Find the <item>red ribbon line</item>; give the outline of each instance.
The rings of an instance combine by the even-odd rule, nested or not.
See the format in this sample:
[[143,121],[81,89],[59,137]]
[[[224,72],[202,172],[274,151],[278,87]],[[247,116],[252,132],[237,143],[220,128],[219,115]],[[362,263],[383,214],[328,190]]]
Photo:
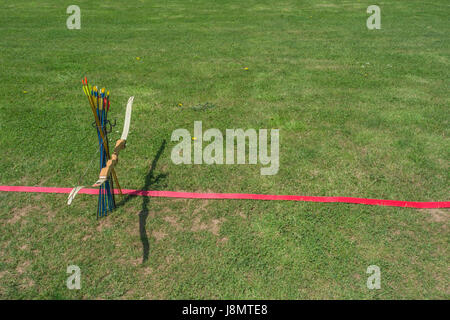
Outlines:
[[[257,200],[275,200],[298,201],[312,202],[333,203],[346,203],[385,206],[401,207],[425,209],[426,208],[450,208],[450,201],[436,202],[427,202],[405,201],[374,199],[347,197],[306,196],[286,195],[243,194],[241,193],[202,193],[186,192],[164,191],[150,191],[144,190],[122,189],[123,194],[139,196],[176,198],[195,199],[234,199]],[[45,187],[15,186],[0,186],[0,191],[13,192],[48,193],[70,193],[71,188]],[[83,189],[78,192],[81,194],[98,194],[98,189]],[[118,190],[114,189],[115,194],[118,194]]]

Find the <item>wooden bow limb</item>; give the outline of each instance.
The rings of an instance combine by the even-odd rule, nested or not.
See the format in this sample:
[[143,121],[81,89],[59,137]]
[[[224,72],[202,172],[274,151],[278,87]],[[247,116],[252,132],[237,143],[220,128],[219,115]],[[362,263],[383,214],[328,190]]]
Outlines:
[[118,161],[118,155],[120,151],[125,148],[127,137],[129,132],[131,115],[132,109],[132,105],[134,100],[133,96],[129,98],[127,103],[124,124],[124,126],[121,137],[116,143],[113,153],[107,162],[106,167],[102,168],[99,175],[99,179],[97,181],[93,186],[98,187],[102,185],[108,178],[111,172],[114,176],[114,168]]
[[99,176],[99,178],[95,184],[93,184],[93,187],[98,187],[100,186],[107,180],[111,173],[114,173],[114,168],[118,161],[118,157],[119,151],[125,148],[126,144],[126,140],[119,139],[116,143],[113,153],[107,163],[105,167],[101,169]]

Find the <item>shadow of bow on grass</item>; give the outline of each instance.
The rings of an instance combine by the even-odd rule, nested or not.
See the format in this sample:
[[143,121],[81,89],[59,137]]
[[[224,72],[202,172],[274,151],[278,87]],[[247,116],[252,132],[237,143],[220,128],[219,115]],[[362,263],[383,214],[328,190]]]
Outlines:
[[[149,213],[149,209],[150,197],[143,196],[142,199],[142,205],[141,210],[139,214],[139,229],[140,239],[142,243],[143,249],[143,256],[142,263],[144,263],[148,260],[150,247],[146,227],[146,223]],[[141,190],[149,190],[151,186],[159,183],[159,182],[167,177],[167,174],[160,174],[155,177],[154,173],[157,163],[165,148],[166,144],[166,140],[163,140],[155,157],[151,163],[148,173],[145,177],[144,184]],[[128,202],[131,198],[136,196],[130,195],[126,195],[117,205],[117,207],[121,206]]]

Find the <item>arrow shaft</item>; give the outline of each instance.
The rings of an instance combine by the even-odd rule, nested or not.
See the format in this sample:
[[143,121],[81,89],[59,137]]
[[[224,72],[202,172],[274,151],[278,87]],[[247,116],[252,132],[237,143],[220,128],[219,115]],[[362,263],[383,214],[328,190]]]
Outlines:
[[[97,115],[94,99],[90,93],[89,87],[87,83],[83,85],[83,89],[90,103],[91,109],[93,113],[95,122],[97,126],[99,133],[101,137],[103,146],[106,152],[108,159],[110,158],[110,155],[107,143],[101,126],[100,121]],[[120,195],[123,195],[117,176],[115,172],[114,168],[112,168],[111,173],[119,191]]]

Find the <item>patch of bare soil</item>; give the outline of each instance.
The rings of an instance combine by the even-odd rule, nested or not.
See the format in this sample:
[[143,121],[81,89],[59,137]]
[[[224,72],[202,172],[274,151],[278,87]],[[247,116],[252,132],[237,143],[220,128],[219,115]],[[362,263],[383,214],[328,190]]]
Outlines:
[[182,228],[180,225],[176,216],[167,216],[162,219],[167,222],[178,231],[179,230],[183,229]]
[[449,210],[441,209],[428,209],[426,210],[425,210],[429,215],[431,221],[435,222],[446,223],[449,221],[450,217],[450,215]]
[[20,208],[14,208],[11,212],[12,217],[6,222],[9,224],[14,224],[19,221],[24,217],[28,215],[29,212],[39,210],[39,207],[34,205],[27,205],[27,206]]
[[104,229],[107,229],[111,227],[112,226],[111,219],[104,218],[106,219],[100,219],[98,225],[96,229],[100,232]]
[[157,241],[161,240],[167,236],[167,235],[168,234],[163,231],[158,231],[154,230],[153,232],[152,230],[152,235]]
[[29,262],[31,261],[25,261],[16,267],[16,271],[18,274],[22,274],[27,270],[31,263]]
[[196,217],[193,222],[192,226],[191,231],[196,232],[206,230],[217,236],[219,235],[220,228],[221,222],[222,224],[225,220],[224,218],[218,219],[213,219],[208,222],[209,223],[201,222],[201,217]]

